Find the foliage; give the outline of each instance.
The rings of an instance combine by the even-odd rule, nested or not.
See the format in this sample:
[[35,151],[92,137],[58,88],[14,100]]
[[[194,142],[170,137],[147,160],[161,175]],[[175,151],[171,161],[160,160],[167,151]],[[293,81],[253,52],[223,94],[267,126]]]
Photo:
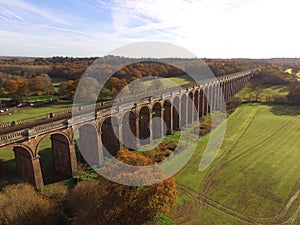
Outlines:
[[30,79],[28,86],[31,91],[37,93],[42,92],[47,95],[48,94],[53,94],[54,92],[54,88],[52,84],[51,79],[47,74],[41,74],[43,75],[36,76]]
[[277,69],[272,68],[268,68],[264,70],[263,70],[258,74],[254,77],[254,81],[262,85],[284,85],[290,83],[283,77],[285,77],[283,71],[281,71]]
[[230,111],[233,110],[238,107],[241,103],[241,102],[240,98],[236,97],[233,97],[229,99],[226,104],[227,105],[226,109]]
[[57,211],[56,207],[52,201],[48,199],[43,197],[37,193],[31,185],[27,184],[18,184],[16,185],[7,186],[0,194],[0,224],[12,224],[23,225],[32,224],[30,225],[50,224],[48,225],[58,224],[62,218],[60,213]]
[[23,98],[25,95],[27,89],[27,85],[26,80],[25,80],[21,78],[17,78],[15,79],[9,79],[5,81],[3,85],[6,92],[8,92],[12,99],[13,99],[19,102],[22,102]]
[[85,78],[81,78],[79,82],[80,82],[76,89],[76,99],[82,101],[82,103],[86,103],[87,102],[91,103],[92,102],[96,102],[98,98],[98,96],[100,89],[98,82],[95,78],[89,77],[83,77]]
[[70,100],[73,99],[77,85],[78,85],[78,80],[75,81],[71,80],[67,80],[69,81],[62,82],[60,85],[59,91],[59,95],[65,98]]
[[293,85],[292,85],[289,93],[287,97],[289,101],[290,102],[295,105],[300,105],[300,82],[299,84],[298,82]]
[[[90,181],[80,182],[71,192],[67,201],[67,207],[70,211],[72,216],[72,224],[140,224],[154,218],[156,212],[160,212],[165,213],[169,211],[170,207],[175,203],[177,194],[176,189],[175,180],[170,178],[152,185],[141,187],[122,185],[99,177],[97,181]],[[142,155],[134,153],[124,149],[118,152],[117,158],[122,161],[131,165],[148,165],[153,161]],[[132,175],[121,171],[118,171],[119,176],[126,176],[129,180]],[[145,174],[145,179],[151,174]]]

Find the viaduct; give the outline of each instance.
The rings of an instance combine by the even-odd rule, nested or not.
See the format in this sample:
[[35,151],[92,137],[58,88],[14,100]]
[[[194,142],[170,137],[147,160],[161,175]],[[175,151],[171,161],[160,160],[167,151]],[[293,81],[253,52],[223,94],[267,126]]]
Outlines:
[[[185,125],[190,124],[207,114],[217,110],[220,105],[228,100],[236,93],[241,90],[253,75],[256,70],[251,70],[223,76],[213,80],[205,80],[200,84],[194,83],[178,88],[167,89],[154,93],[150,93],[137,101],[126,99],[119,101],[116,107],[112,107],[112,103],[99,104],[95,107],[83,106],[77,108],[77,113],[71,110],[46,115],[30,119],[0,124],[0,150],[13,146],[18,173],[21,178],[30,182],[39,190],[44,186],[43,176],[40,163],[39,146],[46,137],[51,137],[53,164],[55,171],[73,178],[77,173],[76,145],[88,146],[88,161],[99,165],[103,162],[105,157],[103,147],[113,155],[124,145],[131,147],[147,144],[153,140],[162,138],[164,134],[170,134]],[[136,139],[129,138],[128,133],[133,133]],[[76,133],[80,135],[76,144]],[[152,120],[157,116],[161,120]]]

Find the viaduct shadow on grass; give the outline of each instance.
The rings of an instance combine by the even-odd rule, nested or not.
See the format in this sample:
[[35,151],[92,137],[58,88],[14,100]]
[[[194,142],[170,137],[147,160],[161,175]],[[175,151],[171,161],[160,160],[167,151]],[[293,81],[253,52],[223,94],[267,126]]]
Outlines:
[[52,150],[50,147],[39,152],[40,157],[40,161],[43,178],[44,184],[46,185],[62,181],[68,179],[69,177],[56,171],[53,164],[53,159]]
[[21,181],[21,180],[18,175],[17,169],[15,163],[15,159],[13,159],[5,161],[0,159],[0,189],[1,189],[8,185],[13,184],[20,183]]
[[272,106],[270,111],[275,115],[279,115],[292,116],[299,116],[300,114],[300,106],[284,105],[270,105]]

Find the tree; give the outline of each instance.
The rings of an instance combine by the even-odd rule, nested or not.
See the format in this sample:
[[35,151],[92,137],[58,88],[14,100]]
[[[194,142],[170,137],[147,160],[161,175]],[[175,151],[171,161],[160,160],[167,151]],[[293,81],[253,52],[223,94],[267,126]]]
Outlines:
[[290,102],[295,105],[300,105],[300,84],[298,81],[296,84],[292,85],[292,86],[289,93],[287,97],[289,101]]
[[9,79],[4,82],[3,86],[5,91],[10,95],[12,99],[18,102],[22,102],[26,92],[27,88],[27,84],[25,80],[21,78],[18,78],[14,79]]
[[0,71],[0,95],[2,95],[4,93],[3,88],[4,78],[3,80],[2,74]]
[[59,92],[59,96],[63,97],[70,100],[74,97],[75,92],[78,82],[78,81],[69,80],[65,82],[62,82],[60,85]]
[[31,79],[30,80],[29,85],[29,89],[34,92],[39,93],[37,92],[42,92],[45,94],[53,94],[54,92],[54,88],[52,84],[51,79],[47,74],[43,74],[38,76],[37,76]]
[[283,72],[277,69],[268,68],[264,70],[263,70],[256,76],[254,78],[259,84],[272,85],[284,85],[289,83],[288,81],[284,79],[285,76]]
[[115,93],[118,92],[120,92],[125,86],[126,88],[127,83],[126,79],[122,78],[120,79],[116,77],[111,77],[107,82],[105,85],[105,87]]
[[[122,185],[99,177],[97,181],[81,182],[72,190],[67,200],[67,208],[71,211],[73,219],[72,220],[73,224],[141,224],[152,219],[159,212],[164,213],[168,212],[170,208],[175,202],[177,198],[176,184],[174,178],[169,178],[155,184],[141,187]],[[125,163],[132,165],[146,166],[154,163],[152,160],[140,154],[136,154],[126,149],[118,151],[117,159]],[[115,172],[120,176],[124,176],[130,179],[133,174],[118,170],[116,172],[115,168],[110,168],[111,172]],[[147,179],[154,174],[144,174],[143,179]],[[164,176],[162,173],[153,175]]]
[[41,196],[34,189],[31,185],[27,184],[18,184],[16,185],[12,185],[5,187],[0,194],[0,224],[13,224],[24,225],[29,224],[36,225],[43,224],[47,225],[55,224],[59,224],[62,214],[58,211],[55,205],[51,200]]
[[76,89],[76,99],[83,103],[92,103],[97,101],[100,90],[100,87],[97,80],[95,78],[89,77],[82,77],[80,80],[80,82]]

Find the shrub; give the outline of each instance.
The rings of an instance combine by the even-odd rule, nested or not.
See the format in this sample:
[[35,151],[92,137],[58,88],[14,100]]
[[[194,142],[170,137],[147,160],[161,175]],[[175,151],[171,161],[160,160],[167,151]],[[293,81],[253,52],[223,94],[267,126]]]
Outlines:
[[269,68],[268,69],[262,70],[259,74],[254,77],[254,81],[255,81],[260,84],[271,85],[284,85],[289,83],[288,81],[284,79],[285,74],[277,69],[273,69]]
[[51,199],[58,202],[58,203],[62,202],[65,198],[68,192],[68,187],[65,185],[61,183],[58,183],[54,184],[50,185],[52,186],[46,187],[44,188],[41,193],[43,193],[41,194],[47,198]]
[[275,103],[284,104],[288,103],[288,100],[286,96],[278,95],[277,97],[276,95],[274,99]]
[[[146,186],[131,186],[119,184],[105,179],[99,176],[97,181],[93,180],[80,182],[75,187],[70,193],[66,202],[66,209],[69,213],[71,217],[71,224],[92,224],[90,225],[103,224],[142,224],[154,218],[157,212],[165,213],[169,211],[170,207],[175,204],[177,198],[176,183],[172,177],[158,183]],[[143,166],[152,164],[152,160],[140,154],[136,154],[125,149],[118,151],[117,159],[127,164]],[[115,173],[119,176],[131,180],[136,174],[113,167],[114,168],[107,168],[107,173]],[[147,180],[152,176],[165,176],[160,172],[151,170],[139,178]]]
[[241,102],[240,98],[234,97],[232,97],[232,99],[231,97],[227,103],[227,110],[230,110],[228,111],[236,109],[241,103]]
[[295,83],[297,84],[294,84],[291,88],[289,93],[287,97],[289,101],[290,102],[295,105],[300,105],[300,83]]
[[44,197],[37,193],[31,185],[27,184],[17,184],[8,186],[0,194],[0,224],[6,225],[4,224],[31,225],[38,225],[43,224],[48,225],[58,224],[62,218],[56,207],[52,201]]

